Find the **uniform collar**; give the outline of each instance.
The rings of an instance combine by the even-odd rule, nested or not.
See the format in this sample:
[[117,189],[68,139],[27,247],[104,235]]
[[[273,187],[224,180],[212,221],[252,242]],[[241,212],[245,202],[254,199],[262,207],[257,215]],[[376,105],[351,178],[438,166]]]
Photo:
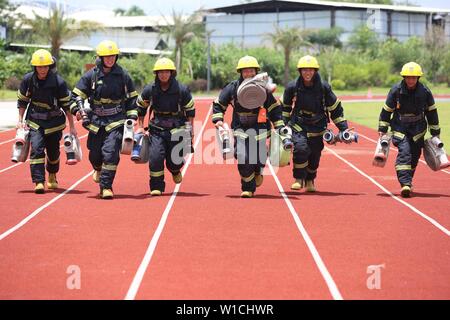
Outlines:
[[[116,62],[111,69],[111,71],[107,74],[120,74],[122,73],[122,69]],[[105,74],[101,65],[99,68],[99,78],[105,76]]]
[[164,92],[161,88],[159,79],[156,79],[156,85],[158,92],[163,93],[174,94],[178,92],[179,91],[179,87],[178,82],[174,77],[171,77],[169,81],[169,88],[165,91]]
[[[403,94],[407,95],[408,94],[412,91],[408,89],[404,80],[402,80],[400,84],[400,93]],[[418,92],[423,87],[422,83],[419,82],[421,81],[418,81],[416,87],[412,92]]]
[[37,84],[40,81],[42,81],[42,88],[50,88],[57,87],[57,77],[55,73],[49,70],[48,74],[45,80],[39,80],[36,73],[33,76]]
[[303,79],[301,75],[297,78],[297,87],[302,91],[309,89],[317,90],[315,89],[319,88],[319,84],[321,83],[321,78],[318,72],[317,71],[312,80],[313,82],[313,86],[311,87],[306,87],[304,84]]

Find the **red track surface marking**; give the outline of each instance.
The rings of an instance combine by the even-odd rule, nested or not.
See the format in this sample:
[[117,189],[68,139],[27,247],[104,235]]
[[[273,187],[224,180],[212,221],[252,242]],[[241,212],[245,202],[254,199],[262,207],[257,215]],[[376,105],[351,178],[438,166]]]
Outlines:
[[[122,156],[114,186],[116,200],[106,201],[98,200],[98,186],[89,179],[83,182],[73,191],[47,208],[23,227],[0,242],[0,283],[2,283],[1,298],[48,299],[122,299],[127,289],[147,247],[149,233],[155,229],[174,187],[169,174],[166,178],[167,182],[167,194],[158,198],[151,198],[148,194],[148,165],[135,165],[128,157]],[[66,279],[70,276],[65,272],[70,265],[80,266],[82,286],[81,290],[67,290]],[[72,173],[78,172],[77,179],[81,176],[82,164],[90,168],[87,160],[70,168]],[[199,106],[199,118],[206,116],[206,109]],[[16,224],[20,214],[16,213]],[[25,177],[20,179],[23,185]]]
[[[252,199],[240,199],[240,179],[236,165],[214,165],[205,170],[205,165],[193,164],[181,186],[181,191],[174,205],[137,295],[136,299],[332,299],[331,295],[281,196],[271,176],[266,176],[264,184],[257,191],[256,197]],[[213,124],[208,124],[208,128],[213,128]]]
[[[272,177],[268,175],[253,199],[240,199],[240,183],[236,165],[208,165],[194,163],[190,165],[176,198],[136,296],[140,299],[327,299],[334,298]],[[170,174],[166,175],[167,193],[158,199],[148,196],[148,166],[133,164],[128,157],[122,156],[114,186],[116,200],[108,201],[98,200],[98,186],[89,178],[43,210],[19,229],[0,241],[0,299],[123,299],[128,291],[174,189]],[[282,168],[277,175],[304,227],[344,299],[450,299],[449,237],[434,226],[383,192],[376,186],[330,152],[324,151],[316,185],[319,191],[315,195],[288,190],[293,180],[291,168]],[[85,146],[84,161],[72,167],[63,165],[58,176],[61,189],[38,196],[34,194],[28,168],[21,166],[21,170],[9,170],[0,175],[0,234],[13,227],[37,209],[55,198],[91,170]],[[448,228],[450,224],[448,174],[433,173],[421,163],[414,181],[416,197],[404,200]],[[382,169],[370,166],[375,144],[362,138],[358,144],[336,146],[331,149],[368,174],[397,196],[399,189],[393,164],[396,153],[392,153],[387,167]],[[369,265],[383,265],[380,290],[369,290],[366,285]],[[66,286],[67,268],[73,264],[81,269],[81,290],[69,290]],[[209,102],[198,103],[198,119],[204,120]],[[369,137],[376,137],[376,132],[357,125],[358,131]],[[9,158],[10,149],[0,146],[0,155]]]
[[[450,295],[450,283],[446,280],[450,275],[450,266],[448,262],[448,249],[450,242],[448,237],[426,221],[413,214],[410,209],[395,201],[331,153],[325,151],[322,155],[321,165],[316,183],[318,190],[317,194],[290,191],[286,194],[301,201],[292,201],[310,235],[345,299],[448,299]],[[366,146],[362,144],[347,146],[341,145],[332,148],[346,158],[352,157],[352,162],[366,171],[371,168],[371,160],[374,145]],[[371,265],[383,265],[380,290],[369,290],[366,285],[368,277],[367,268]],[[293,181],[291,170],[280,170],[277,174],[286,190]],[[392,184],[396,183],[395,170],[391,179],[390,172],[385,172],[384,180]],[[441,200],[440,205],[447,205],[444,210],[448,210],[448,200]],[[419,197],[410,199],[418,202],[422,202]],[[420,207],[428,214],[430,210]]]

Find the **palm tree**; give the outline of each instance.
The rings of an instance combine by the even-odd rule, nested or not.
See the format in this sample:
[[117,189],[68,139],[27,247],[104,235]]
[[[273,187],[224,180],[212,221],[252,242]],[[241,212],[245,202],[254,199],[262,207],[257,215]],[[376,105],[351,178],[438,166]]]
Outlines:
[[163,18],[166,20],[167,26],[162,27],[160,30],[160,35],[164,36],[164,35],[173,40],[175,44],[174,52],[175,54],[176,67],[179,72],[181,72],[183,52],[183,48],[185,44],[189,42],[194,36],[204,37],[205,31],[204,26],[201,22],[201,14],[200,9],[187,17],[184,17],[182,13],[178,13],[173,10],[171,19]]
[[303,46],[308,46],[311,44],[305,40],[305,31],[297,27],[292,27],[280,28],[279,26],[275,26],[274,32],[266,34],[266,38],[272,41],[275,48],[279,47],[283,50],[284,56],[284,76],[283,80],[285,87],[289,80],[289,74],[290,58],[293,51]]
[[32,19],[23,18],[22,24],[31,27],[33,31],[30,37],[36,40],[43,40],[51,43],[51,54],[58,59],[61,46],[66,41],[79,35],[83,35],[87,36],[94,31],[101,29],[101,24],[94,22],[84,20],[80,21],[71,18],[67,18],[62,8],[56,7],[50,10],[48,17],[44,17],[40,16],[35,13],[35,17]]

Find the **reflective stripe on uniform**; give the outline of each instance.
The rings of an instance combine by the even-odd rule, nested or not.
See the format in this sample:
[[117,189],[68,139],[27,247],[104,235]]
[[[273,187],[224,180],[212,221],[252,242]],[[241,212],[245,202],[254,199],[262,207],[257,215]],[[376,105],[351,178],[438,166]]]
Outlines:
[[379,127],[389,127],[390,125],[390,123],[388,122],[383,121],[379,121]]
[[395,167],[396,171],[407,170],[412,170],[412,169],[411,165],[396,165]]
[[44,134],[46,135],[59,131],[64,130],[66,126],[65,122],[64,124],[61,125],[56,127],[49,128],[44,130]]
[[44,164],[45,162],[45,158],[40,158],[36,159],[30,159],[30,164],[33,165],[40,164]]
[[127,117],[128,116],[133,116],[131,115],[138,116],[138,111],[136,110],[130,110],[126,112]]
[[73,92],[84,99],[87,99],[87,95],[84,92],[77,88],[75,88],[74,87]]
[[340,101],[338,98],[335,103],[333,105],[329,106],[327,106],[327,110],[331,112],[331,111],[335,110],[338,106],[340,102]]
[[343,117],[337,117],[339,118],[332,119],[335,124],[337,124],[341,122],[345,121],[347,120]]
[[225,112],[227,108],[227,106],[222,105],[217,98],[214,102],[214,103],[219,105]]
[[308,168],[306,168],[306,171],[309,173],[313,174],[317,172],[316,168],[315,170]]
[[194,109],[194,100],[192,99],[182,108],[186,110],[184,111],[190,111]]
[[116,171],[117,169],[117,165],[105,164],[102,165],[102,170]]
[[139,95],[137,99],[137,105],[143,108],[148,108],[150,104],[150,100],[143,100],[142,96]]
[[290,117],[291,113],[290,115],[290,112],[287,112],[283,111],[282,114],[283,117]]
[[28,102],[30,101],[30,98],[24,95],[19,91],[21,90],[18,90],[17,95],[18,99],[23,101]]
[[429,128],[433,130],[439,130],[440,129],[439,125],[429,125]]
[[309,163],[307,160],[306,162],[300,163],[295,163],[294,161],[294,169],[302,169],[307,167]]
[[109,124],[105,127],[105,131],[108,132],[121,125],[124,124],[125,120],[126,119],[123,119],[115,122],[113,122]]
[[33,129],[38,130],[39,130],[40,126],[34,122],[30,120],[27,120],[27,125]]
[[215,113],[212,115],[212,119],[215,120],[219,119],[223,119],[224,114],[222,113]]
[[303,129],[299,126],[301,125],[295,124],[291,127],[295,130],[293,131],[301,132],[302,130]]
[[133,98],[137,96],[138,96],[138,92],[137,91],[133,91],[130,93],[128,93],[128,98]]
[[102,98],[99,100],[94,100],[94,104],[96,105],[103,104],[119,104],[123,101],[121,100],[114,100],[107,98]]
[[41,108],[47,109],[49,110],[52,108],[49,105],[49,104],[44,103],[40,102],[32,101],[32,104]]
[[391,108],[385,104],[384,103],[383,109],[386,111],[391,113],[395,111],[393,110],[395,109]]
[[273,111],[272,110],[280,105],[278,102],[275,102],[275,103],[268,107],[267,110],[269,112]]
[[95,133],[95,134],[99,131],[99,127],[96,126],[92,124],[90,124],[86,126],[87,129]]
[[431,105],[433,106],[428,106],[427,109],[427,111],[431,111],[437,109],[436,105]]
[[282,120],[277,120],[279,121],[275,121],[274,124],[275,127],[279,127],[284,125],[284,121]]
[[150,176],[153,177],[159,177],[164,176],[164,171],[150,171]]
[[425,136],[425,135],[427,131],[426,128],[424,131],[418,134],[413,137],[413,141],[417,141],[418,140],[424,136]]
[[255,173],[252,173],[249,177],[245,177],[241,176],[241,178],[244,182],[248,182],[247,183],[252,181],[255,177]]
[[54,165],[59,163],[60,162],[60,158],[57,159],[52,161],[53,160],[50,160],[47,156],[47,163],[50,164]]
[[184,126],[180,126],[182,127],[175,128],[170,130],[170,133],[173,135],[179,133],[177,132],[181,132],[185,131],[186,127]]
[[307,137],[314,137],[323,136],[323,134],[327,131],[325,130],[317,133],[308,132],[307,134]]
[[393,132],[393,136],[399,138],[399,139],[403,139],[405,136],[406,135],[400,132],[394,131]]

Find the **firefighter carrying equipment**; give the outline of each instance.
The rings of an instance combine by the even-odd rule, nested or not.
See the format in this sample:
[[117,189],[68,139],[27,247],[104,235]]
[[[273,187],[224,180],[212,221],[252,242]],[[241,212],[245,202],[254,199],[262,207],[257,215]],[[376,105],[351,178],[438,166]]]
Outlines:
[[130,155],[133,149],[134,137],[134,129],[133,131],[134,125],[134,120],[130,119],[127,119],[124,124],[123,139],[122,137],[121,154],[123,154]]
[[390,149],[390,144],[392,139],[392,135],[388,134],[384,134],[378,139],[372,164],[373,166],[380,167],[384,167],[387,161]]
[[12,150],[12,154],[11,161],[15,163],[20,162],[26,162],[27,159],[29,154],[30,148],[30,140],[29,129],[23,127],[18,129],[17,130]]
[[267,73],[261,73],[252,78],[244,79],[237,89],[237,99],[240,105],[245,108],[250,110],[255,109],[263,105],[267,98],[267,91],[272,92],[273,88],[273,83],[269,83],[269,77]]
[[424,142],[424,157],[427,164],[433,171],[437,171],[446,168],[450,166],[450,163],[448,159],[445,151],[443,142],[436,136],[428,138]]
[[74,165],[82,160],[82,149],[78,137],[69,133],[66,133],[63,138],[64,144],[64,149],[67,157],[66,164],[70,165]]

